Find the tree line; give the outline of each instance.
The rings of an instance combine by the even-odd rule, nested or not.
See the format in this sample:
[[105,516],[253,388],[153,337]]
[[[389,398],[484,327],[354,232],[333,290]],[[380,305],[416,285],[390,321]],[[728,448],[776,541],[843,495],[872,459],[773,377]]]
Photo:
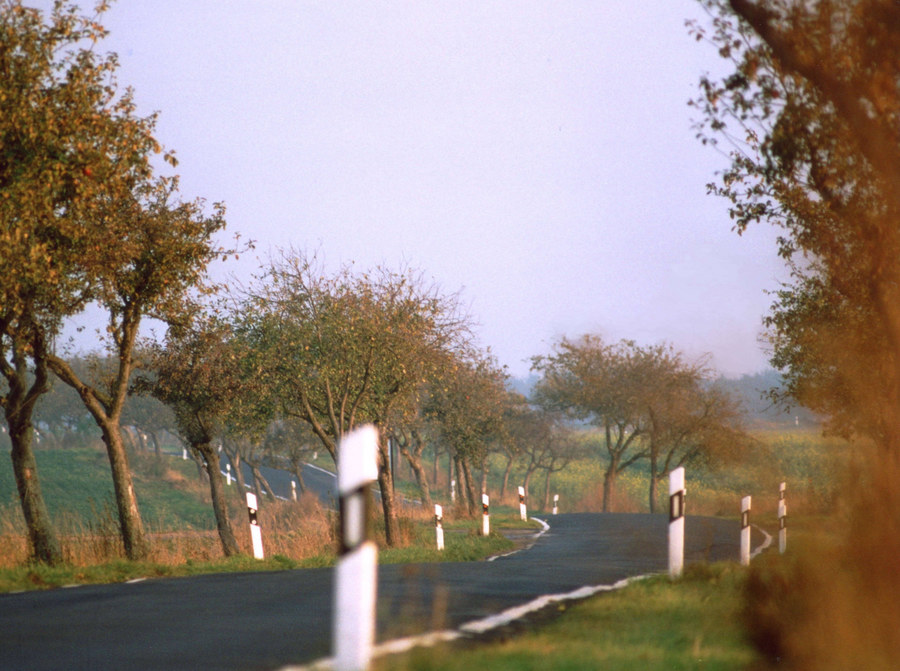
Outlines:
[[[719,459],[741,443],[737,407],[710,382],[706,364],[689,362],[670,346],[642,347],[630,341],[608,345],[595,335],[556,343],[553,354],[533,360],[541,381],[530,400],[509,391],[506,371],[476,341],[472,320],[461,308],[459,295],[442,291],[415,268],[330,269],[317,254],[290,249],[277,252],[246,287],[215,287],[206,275],[209,264],[239,252],[240,242],[221,247],[215,238],[225,227],[225,206],[181,198],[176,175],[162,174],[155,156],[174,169],[177,159],[154,138],[156,115],[138,116],[131,91],[117,86],[115,55],[100,55],[93,46],[107,34],[97,18],[81,17],[75,6],[58,1],[47,15],[11,0],[0,5],[0,256],[0,396],[11,445],[10,456],[34,558],[49,563],[61,562],[60,546],[42,497],[34,450],[34,413],[55,380],[75,393],[83,410],[66,415],[76,422],[91,417],[108,454],[123,546],[127,557],[140,560],[149,550],[126,452],[129,398],[139,394],[159,400],[169,409],[176,431],[207,472],[219,536],[226,556],[238,552],[219,477],[219,445],[237,466],[270,441],[292,446],[283,455],[297,472],[309,445],[317,444],[337,462],[337,443],[353,427],[369,422],[379,427],[379,482],[387,543],[398,541],[398,512],[388,446],[393,443],[416,475],[424,502],[431,500],[422,460],[426,451],[444,450],[451,461],[465,507],[474,515],[486,483],[488,450],[500,451],[506,460],[504,490],[514,461],[524,463],[527,475],[556,472],[582,453],[570,430],[572,422],[589,422],[601,430],[608,467],[604,483],[604,507],[622,470],[644,459],[651,465],[650,506],[655,507],[655,486],[672,468],[690,461]],[[100,305],[107,318],[102,355],[84,361],[68,356],[59,340],[63,323],[92,304]],[[141,323],[150,317],[167,325],[163,341],[140,338]]]
[[839,508],[843,516],[838,533],[772,575],[752,576],[749,607],[756,645],[768,657],[791,669],[889,668],[900,652],[897,638],[886,634],[900,624],[898,603],[882,597],[900,589],[891,558],[897,554],[896,531],[900,522],[897,479],[900,467],[900,165],[900,4],[891,0],[699,0],[710,20],[691,25],[696,40],[710,44],[724,61],[724,76],[703,75],[695,101],[698,138],[727,157],[727,167],[709,183],[709,192],[728,199],[732,223],[739,233],[762,222],[778,227],[778,252],[790,269],[790,278],[776,290],[765,324],[774,366],[784,373],[785,385],[776,395],[780,401],[804,405],[826,418],[826,429],[851,441],[857,457]]

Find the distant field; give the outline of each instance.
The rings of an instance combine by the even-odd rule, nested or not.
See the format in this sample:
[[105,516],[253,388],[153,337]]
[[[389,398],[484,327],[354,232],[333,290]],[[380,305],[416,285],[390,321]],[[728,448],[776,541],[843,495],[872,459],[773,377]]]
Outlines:
[[[828,507],[833,491],[837,467],[846,457],[845,443],[838,439],[824,438],[817,429],[794,428],[753,432],[758,444],[740,460],[717,468],[687,467],[687,497],[688,514],[735,516],[739,514],[739,503],[742,496],[750,495],[763,523],[773,522],[776,518],[778,486],[781,481],[787,482],[792,512],[816,513]],[[601,491],[605,464],[597,457],[576,462],[551,477],[551,494],[559,494],[561,511],[601,511]],[[619,475],[613,500],[613,512],[646,512],[649,508],[649,476],[646,464],[639,462]],[[530,501],[539,502],[543,497],[543,477],[534,476],[530,489]],[[658,511],[667,509],[667,485],[663,483],[659,486]],[[519,485],[523,477],[521,469],[514,469],[510,482]],[[590,433],[586,432],[584,439],[590,441]]]
[[[37,450],[36,456],[40,481],[46,502],[53,519],[61,522],[62,527],[106,524],[111,515],[115,517],[114,495],[108,460],[105,451],[89,449]],[[210,530],[216,528],[210,505],[203,501],[196,488],[187,484],[196,479],[196,469],[191,462],[182,462],[176,459],[167,459],[161,464],[135,469],[135,486],[145,524],[153,531]],[[7,520],[22,520],[9,454],[5,453],[0,456],[0,518]]]

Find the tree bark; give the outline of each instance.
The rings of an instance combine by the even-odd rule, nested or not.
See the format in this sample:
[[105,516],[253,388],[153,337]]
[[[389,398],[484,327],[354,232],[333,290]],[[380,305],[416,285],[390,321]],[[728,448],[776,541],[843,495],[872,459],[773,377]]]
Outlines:
[[479,507],[474,492],[474,484],[472,480],[470,468],[468,462],[465,458],[460,458],[458,463],[460,467],[462,478],[465,482],[463,488],[465,492],[469,514],[474,516]]
[[229,557],[241,554],[228,514],[225,493],[222,481],[220,461],[217,450],[208,443],[194,446],[205,459],[207,471],[209,477],[210,491],[218,532],[224,555]]
[[611,464],[607,469],[604,475],[603,490],[602,513],[610,512],[611,498],[613,493],[616,473],[613,466]]
[[378,471],[378,476],[385,527],[386,542],[389,547],[396,547],[399,542],[399,526],[393,489],[393,481],[390,469],[390,456],[388,452],[387,432],[379,430],[378,448],[381,462]]
[[263,490],[272,500],[276,500],[277,498],[271,486],[262,474],[257,465],[251,465],[251,470],[253,474],[256,492],[258,497],[261,501]]
[[32,344],[34,367],[33,380],[29,386],[29,372],[25,353],[25,343],[20,340],[11,342],[11,362],[0,356],[0,365],[8,389],[3,405],[11,446],[11,460],[21,507],[26,523],[32,557],[36,560],[51,565],[59,565],[63,560],[61,549],[45,503],[39,481],[32,441],[34,435],[32,421],[34,407],[40,397],[49,390],[49,379],[42,339],[36,338]]
[[62,552],[45,503],[37,474],[37,466],[31,442],[32,432],[29,419],[23,427],[19,421],[11,421],[7,413],[10,440],[12,445],[11,459],[21,507],[25,520],[33,559],[51,565],[57,565],[63,562]]
[[433,502],[431,497],[427,474],[420,460],[409,460],[410,467],[413,471],[415,477],[423,499],[423,504],[426,508],[426,510],[430,510],[433,506]]
[[[48,364],[55,374],[77,392],[100,429],[107,451],[110,464],[122,540],[127,558],[134,561],[144,560],[149,554],[149,546],[138,506],[120,425],[120,418],[126,395],[132,362],[127,357],[131,352],[130,346],[123,345],[120,351],[125,352],[125,358],[119,356],[119,369],[113,396],[101,399],[100,392],[82,381],[65,361],[54,355],[48,357]],[[127,342],[133,343],[136,326],[128,332]]]
[[127,558],[133,561],[145,560],[149,553],[149,545],[142,521],[134,488],[132,475],[129,465],[125,448],[115,422],[104,420],[101,429],[111,468],[115,498],[120,522],[122,540]]

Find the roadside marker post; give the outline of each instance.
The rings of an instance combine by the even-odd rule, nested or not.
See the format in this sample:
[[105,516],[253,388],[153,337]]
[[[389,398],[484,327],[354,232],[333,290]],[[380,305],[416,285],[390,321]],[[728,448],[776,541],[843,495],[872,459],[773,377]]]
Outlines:
[[254,559],[264,559],[264,555],[261,535],[261,531],[258,520],[258,503],[256,495],[251,492],[246,492],[246,500],[248,508],[248,512],[253,553]]
[[456,479],[451,479],[450,485],[451,503],[456,503]]
[[786,482],[781,482],[779,489],[778,516],[779,526],[779,550],[780,554],[784,554],[786,551],[786,519],[787,515],[786,508]]
[[482,494],[483,514],[482,523],[482,535],[486,537],[490,535],[490,527],[489,504],[489,496],[486,494]]
[[520,519],[523,521],[527,521],[527,512],[525,492],[523,485],[518,487],[519,503]]
[[335,671],[361,671],[368,668],[374,646],[377,573],[377,547],[370,537],[369,529],[372,500],[371,486],[378,476],[377,453],[378,433],[373,426],[367,425],[343,436],[338,447],[338,471],[337,482],[340,499],[341,534],[338,564],[336,568],[332,638]]
[[183,448],[182,453],[182,458],[183,460],[187,460],[187,449],[185,448]]
[[297,484],[295,480],[291,480],[291,492],[292,500],[296,502],[297,500]]
[[559,496],[560,495],[556,494],[554,496],[552,514],[554,515],[558,515],[558,510]]
[[435,521],[436,539],[437,551],[444,551],[444,534],[442,524],[442,506],[438,504],[435,504]]
[[683,570],[684,560],[685,488],[685,471],[682,466],[670,472],[669,485],[669,527],[668,531],[669,569],[669,574],[672,579],[681,576]]
[[227,464],[226,465],[226,483],[229,487],[232,483],[231,463]]
[[742,498],[741,507],[741,528],[740,551],[740,563],[744,566],[748,566],[750,562],[751,532],[750,521],[751,499],[750,495]]

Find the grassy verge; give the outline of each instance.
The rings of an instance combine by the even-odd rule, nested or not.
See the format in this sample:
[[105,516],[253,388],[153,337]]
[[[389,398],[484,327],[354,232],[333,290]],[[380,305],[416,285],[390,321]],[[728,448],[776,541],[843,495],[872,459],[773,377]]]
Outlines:
[[[224,559],[205,561],[188,560],[183,562],[136,562],[119,559],[83,566],[66,565],[55,567],[38,564],[29,564],[8,568],[0,568],[0,593],[54,588],[72,585],[115,583],[145,578],[180,577],[210,573],[283,570],[332,566],[336,560],[333,550],[302,558],[296,559],[276,554],[263,560],[257,560],[245,555]],[[442,553],[435,549],[433,526],[426,522],[406,521],[407,531],[412,537],[405,547],[380,549],[378,563],[416,563],[458,561],[477,561],[514,549],[514,543],[495,530],[486,538],[476,534],[473,528],[466,528],[460,521],[457,525],[458,532],[448,532],[445,538],[445,549]]]
[[670,671],[683,669],[726,670],[745,668],[756,660],[756,654],[745,640],[739,615],[745,571],[735,564],[689,566],[683,579],[674,582],[663,576],[636,582],[617,592],[603,594],[570,606],[557,605],[560,615],[548,621],[546,613],[535,620],[546,620],[539,627],[536,621],[517,625],[514,632],[495,634],[483,642],[468,642],[414,650],[408,654],[383,658],[374,663],[375,670],[387,669],[445,671],[477,669],[525,671],[552,668],[556,670],[606,668],[622,671]]

